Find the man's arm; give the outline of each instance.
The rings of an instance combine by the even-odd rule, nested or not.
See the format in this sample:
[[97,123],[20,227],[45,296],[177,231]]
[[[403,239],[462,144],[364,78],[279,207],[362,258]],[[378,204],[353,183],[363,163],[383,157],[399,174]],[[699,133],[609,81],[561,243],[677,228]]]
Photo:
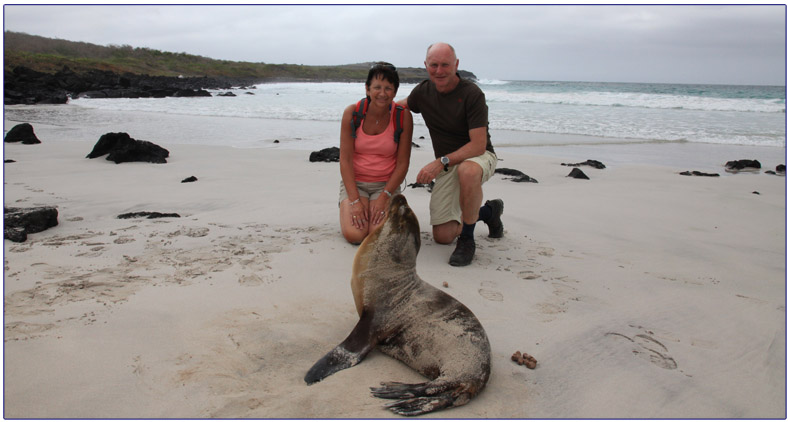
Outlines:
[[487,144],[487,127],[480,127],[478,128],[470,129],[469,132],[470,141],[459,149],[447,155],[450,161],[450,165],[455,165],[467,159],[481,155],[485,152]]
[[396,104],[401,106],[405,108],[407,110],[409,110],[408,101],[409,96],[401,100],[397,101],[396,100]]
[[[485,152],[487,141],[487,127],[482,127],[469,130],[470,141],[462,147],[446,156],[450,159],[450,166],[456,165],[467,159],[481,155]],[[443,164],[441,164],[438,157],[424,166],[417,176],[417,183],[428,183],[436,178],[443,169]]]

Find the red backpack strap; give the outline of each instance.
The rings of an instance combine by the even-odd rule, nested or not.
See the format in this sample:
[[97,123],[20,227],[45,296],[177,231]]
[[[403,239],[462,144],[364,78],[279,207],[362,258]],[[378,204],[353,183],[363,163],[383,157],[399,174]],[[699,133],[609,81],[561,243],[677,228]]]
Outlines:
[[358,128],[361,124],[365,116],[369,106],[369,97],[365,97],[358,101],[355,110],[352,115],[351,123],[352,127],[352,137],[356,139],[356,133]]
[[395,128],[394,139],[395,143],[399,143],[400,140],[400,136],[403,131],[404,121],[404,107],[396,104],[395,109]]

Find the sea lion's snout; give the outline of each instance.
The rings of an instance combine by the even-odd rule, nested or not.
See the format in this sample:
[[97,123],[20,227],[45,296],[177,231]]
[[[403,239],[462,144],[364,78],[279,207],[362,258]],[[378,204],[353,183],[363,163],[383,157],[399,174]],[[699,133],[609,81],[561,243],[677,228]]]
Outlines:
[[407,218],[406,215],[409,211],[411,211],[406,199],[402,194],[398,194],[391,198],[388,212],[389,218],[393,218],[400,221],[403,217]]
[[401,194],[396,194],[390,201],[387,224],[395,231],[401,233],[406,233],[412,236],[415,244],[417,254],[420,247],[420,230],[418,220],[410,207],[405,197]]
[[403,194],[398,194],[393,197],[392,198],[390,203],[389,210],[391,212],[398,210],[403,207],[407,208],[408,204],[406,199]]

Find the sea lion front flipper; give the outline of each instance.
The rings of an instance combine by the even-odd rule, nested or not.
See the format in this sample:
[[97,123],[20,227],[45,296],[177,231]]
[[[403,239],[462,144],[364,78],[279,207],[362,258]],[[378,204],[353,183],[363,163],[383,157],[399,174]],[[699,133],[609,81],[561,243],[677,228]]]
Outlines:
[[360,319],[348,337],[341,343],[315,363],[307,373],[304,379],[307,384],[310,385],[323,379],[336,372],[353,366],[361,362],[364,358],[377,344],[377,340],[372,329],[372,312],[366,310],[363,311]]

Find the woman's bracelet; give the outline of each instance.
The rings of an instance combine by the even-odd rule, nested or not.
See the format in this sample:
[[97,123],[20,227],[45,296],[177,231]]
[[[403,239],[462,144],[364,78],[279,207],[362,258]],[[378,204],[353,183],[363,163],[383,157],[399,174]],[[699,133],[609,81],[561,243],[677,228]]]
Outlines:
[[387,194],[389,198],[392,197],[392,193],[391,193],[387,190],[384,189],[383,192]]
[[350,202],[349,205],[350,206],[352,206],[360,202],[360,197],[355,200]]

